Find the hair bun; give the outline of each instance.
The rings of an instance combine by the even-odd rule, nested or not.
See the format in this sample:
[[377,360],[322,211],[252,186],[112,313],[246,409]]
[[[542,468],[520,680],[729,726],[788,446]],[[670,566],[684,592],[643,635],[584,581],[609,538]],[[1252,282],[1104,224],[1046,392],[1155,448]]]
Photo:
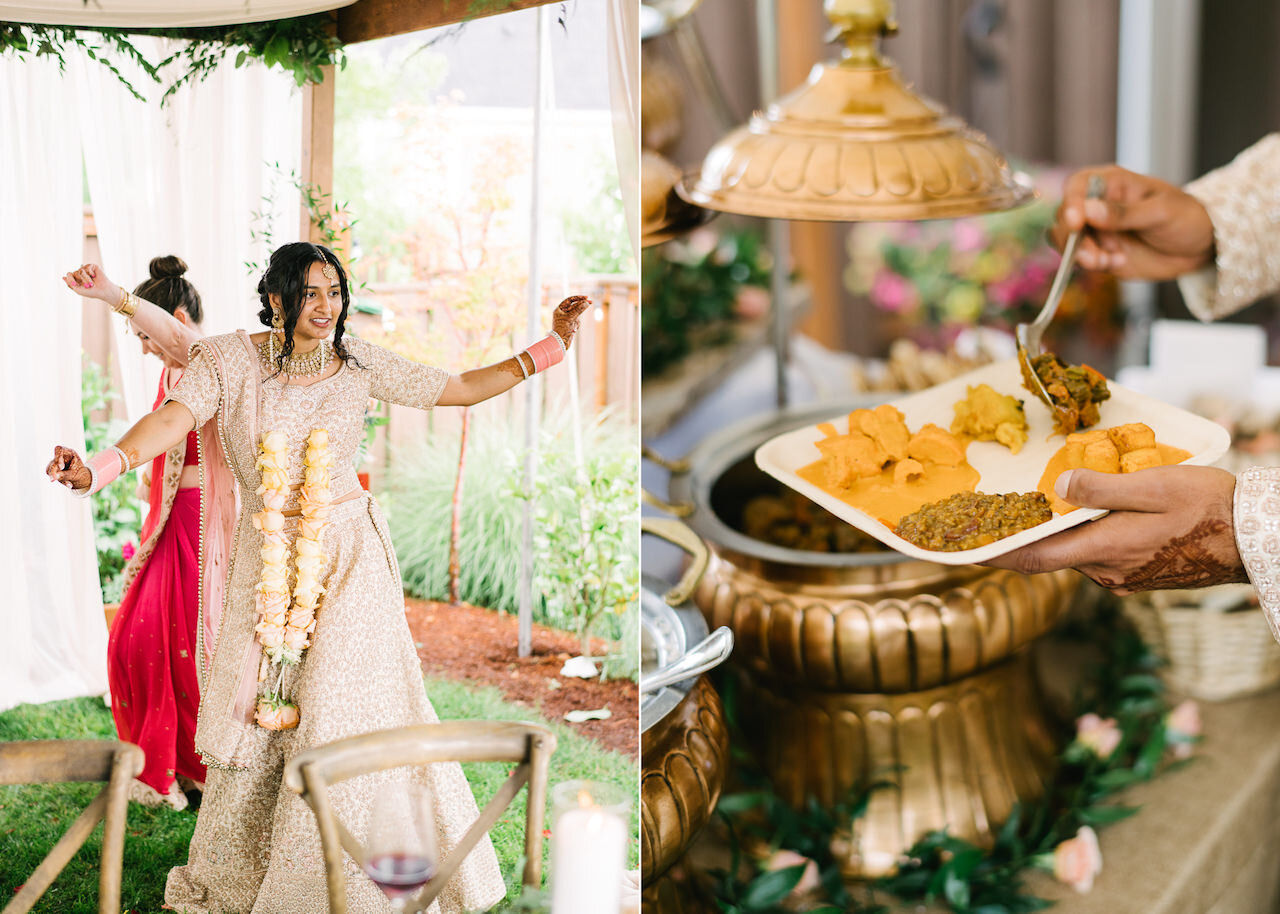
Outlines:
[[150,261],[149,268],[151,277],[155,279],[161,279],[181,277],[188,269],[187,264],[179,257],[175,255],[168,255],[154,258]]

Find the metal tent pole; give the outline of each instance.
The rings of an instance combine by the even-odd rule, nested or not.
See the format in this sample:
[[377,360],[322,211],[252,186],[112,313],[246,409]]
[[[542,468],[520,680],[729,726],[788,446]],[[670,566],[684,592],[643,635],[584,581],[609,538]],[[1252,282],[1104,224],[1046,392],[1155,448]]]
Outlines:
[[[527,285],[527,339],[535,339],[540,325],[541,277],[539,234],[542,211],[543,117],[550,80],[547,72],[550,18],[546,6],[540,6],[537,11],[535,70],[535,103],[533,115],[533,137],[528,278]],[[531,653],[533,594],[533,501],[531,497],[524,502],[523,517],[520,587],[518,613],[518,656],[527,658]],[[533,494],[537,456],[538,425],[542,386],[540,377],[536,375],[526,382],[525,451],[523,490]]]

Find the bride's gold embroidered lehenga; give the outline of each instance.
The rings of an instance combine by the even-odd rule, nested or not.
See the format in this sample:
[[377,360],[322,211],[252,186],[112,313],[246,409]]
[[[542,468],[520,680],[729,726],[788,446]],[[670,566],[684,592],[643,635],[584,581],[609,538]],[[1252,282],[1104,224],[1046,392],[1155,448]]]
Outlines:
[[[327,910],[326,886],[317,827],[309,807],[281,783],[283,765],[300,751],[360,733],[438,720],[424,692],[420,665],[405,621],[401,580],[383,516],[368,494],[333,506],[323,533],[323,594],[312,643],[300,665],[288,668],[285,690],[301,710],[296,730],[268,732],[252,722],[261,650],[255,636],[254,587],[262,570],[261,538],[250,517],[263,510],[256,461],[261,434],[279,430],[288,436],[290,482],[301,482],[305,439],[313,428],[327,428],[333,461],[331,490],[336,498],[358,486],[353,464],[369,397],[425,409],[434,406],[449,375],[353,338],[344,341],[357,362],[305,387],[270,378],[246,332],[206,338],[192,347],[190,366],[167,398],[185,404],[201,429],[201,623],[198,629],[202,696],[195,742],[210,770],[187,865],[171,870],[166,889],[166,904],[196,914],[313,914]],[[331,803],[357,838],[363,838],[376,784],[393,776],[426,780],[433,791],[442,853],[447,853],[475,819],[478,810],[460,766],[453,763],[353,779],[330,788]],[[488,909],[504,896],[504,885],[492,846],[487,837],[466,859],[433,908],[441,914]],[[352,914],[391,910],[383,894],[348,861],[348,904]],[[286,531],[296,536],[297,517],[287,519]]]

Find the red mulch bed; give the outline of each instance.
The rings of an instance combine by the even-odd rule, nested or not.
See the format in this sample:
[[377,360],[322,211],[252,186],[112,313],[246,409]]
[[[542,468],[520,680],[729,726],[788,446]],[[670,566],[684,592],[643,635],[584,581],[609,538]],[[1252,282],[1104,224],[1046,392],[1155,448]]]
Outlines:
[[[638,684],[628,679],[608,680],[563,677],[558,674],[565,661],[579,653],[577,636],[533,624],[531,657],[517,657],[518,617],[470,605],[456,606],[406,597],[406,616],[426,674],[478,682],[498,687],[511,702],[535,709],[550,719],[561,720],[568,710],[609,708],[613,714],[608,720],[594,720],[568,725],[608,748],[638,758],[639,744]],[[593,654],[603,653],[604,642],[593,643]]]

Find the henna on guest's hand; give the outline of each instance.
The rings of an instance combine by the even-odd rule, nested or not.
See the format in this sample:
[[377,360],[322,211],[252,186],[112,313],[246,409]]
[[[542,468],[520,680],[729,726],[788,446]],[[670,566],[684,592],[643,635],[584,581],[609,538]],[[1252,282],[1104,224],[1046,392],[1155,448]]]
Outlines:
[[53,481],[73,489],[88,488],[92,483],[92,475],[79,456],[73,449],[61,446],[55,446],[55,455],[46,468],[46,473]]
[[118,444],[116,446],[123,452],[129,464],[125,471],[131,470],[137,467],[140,463],[138,451],[134,448]]
[[1231,525],[1223,519],[1202,520],[1186,534],[1172,539],[1157,551],[1153,559],[1120,581],[1104,576],[1097,577],[1097,583],[1109,589],[1121,588],[1129,592],[1174,588],[1197,588],[1217,584],[1245,581],[1246,577],[1241,564],[1231,565],[1220,556],[1213,554],[1204,541],[1231,534]]

